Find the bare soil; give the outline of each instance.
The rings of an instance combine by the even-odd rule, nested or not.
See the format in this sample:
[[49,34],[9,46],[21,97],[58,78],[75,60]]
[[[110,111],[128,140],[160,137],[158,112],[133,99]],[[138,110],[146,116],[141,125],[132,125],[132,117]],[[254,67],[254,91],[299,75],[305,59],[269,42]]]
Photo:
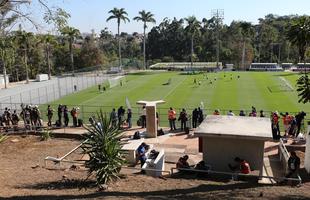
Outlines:
[[[304,183],[301,187],[281,186],[260,185],[256,183],[242,182],[234,182],[229,180],[203,179],[192,176],[178,176],[162,178],[154,178],[138,174],[126,174],[118,181],[110,184],[107,190],[98,192],[98,188],[94,186],[94,180],[83,182],[87,175],[87,171],[82,169],[72,170],[54,170],[58,167],[51,164],[48,165],[49,169],[44,167],[44,158],[47,156],[61,156],[68,152],[73,148],[79,144],[79,141],[64,139],[53,139],[46,141],[40,141],[40,137],[32,136],[23,137],[13,136],[8,138],[5,142],[0,144],[0,199],[106,199],[192,199],[190,200],[208,199],[310,199],[310,183]],[[77,154],[73,154],[71,159],[80,159],[81,155]]]

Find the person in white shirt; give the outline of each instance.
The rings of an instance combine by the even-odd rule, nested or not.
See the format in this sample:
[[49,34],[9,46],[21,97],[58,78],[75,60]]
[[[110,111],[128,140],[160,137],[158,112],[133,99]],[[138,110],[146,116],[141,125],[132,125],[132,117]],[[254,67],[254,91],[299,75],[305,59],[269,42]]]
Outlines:
[[229,116],[235,116],[235,114],[231,111],[233,110],[228,110],[230,111],[226,114]]

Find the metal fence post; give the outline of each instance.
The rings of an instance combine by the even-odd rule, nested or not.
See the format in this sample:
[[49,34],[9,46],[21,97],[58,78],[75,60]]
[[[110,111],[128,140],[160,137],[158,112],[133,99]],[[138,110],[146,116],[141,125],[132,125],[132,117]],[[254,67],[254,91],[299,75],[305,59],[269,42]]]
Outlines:
[[31,90],[29,90],[29,103],[32,104],[32,99]]
[[58,76],[57,80],[58,78],[58,85],[59,97],[57,98],[61,98],[61,93],[60,82],[60,78]]
[[40,95],[40,88],[38,88],[37,91],[38,92],[39,104],[41,104]]
[[53,84],[53,98],[54,96],[53,100],[56,100],[55,88],[55,84]]
[[48,93],[47,86],[45,87],[46,97],[46,102],[49,102],[48,98],[49,99],[48,97]]

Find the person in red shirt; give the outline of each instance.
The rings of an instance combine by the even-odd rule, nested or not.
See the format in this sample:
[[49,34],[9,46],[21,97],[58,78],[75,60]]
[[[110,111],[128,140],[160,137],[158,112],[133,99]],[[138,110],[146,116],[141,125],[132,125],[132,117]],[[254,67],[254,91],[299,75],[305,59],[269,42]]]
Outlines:
[[250,164],[245,160],[238,157],[237,156],[234,160],[237,164],[233,166],[230,164],[228,165],[231,170],[235,172],[238,172],[244,174],[249,174],[251,171]]
[[216,109],[213,114],[214,115],[220,115],[220,111],[217,109]]

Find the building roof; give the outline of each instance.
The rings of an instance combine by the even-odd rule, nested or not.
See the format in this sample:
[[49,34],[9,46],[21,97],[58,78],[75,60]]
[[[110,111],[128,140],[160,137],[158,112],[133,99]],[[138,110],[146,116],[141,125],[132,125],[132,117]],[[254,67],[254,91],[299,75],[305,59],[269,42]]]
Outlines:
[[211,115],[206,117],[206,118],[196,130],[194,133],[196,136],[205,137],[218,137],[235,138],[257,140],[268,140],[272,138],[271,122],[269,118],[252,117],[236,116],[231,116]]

